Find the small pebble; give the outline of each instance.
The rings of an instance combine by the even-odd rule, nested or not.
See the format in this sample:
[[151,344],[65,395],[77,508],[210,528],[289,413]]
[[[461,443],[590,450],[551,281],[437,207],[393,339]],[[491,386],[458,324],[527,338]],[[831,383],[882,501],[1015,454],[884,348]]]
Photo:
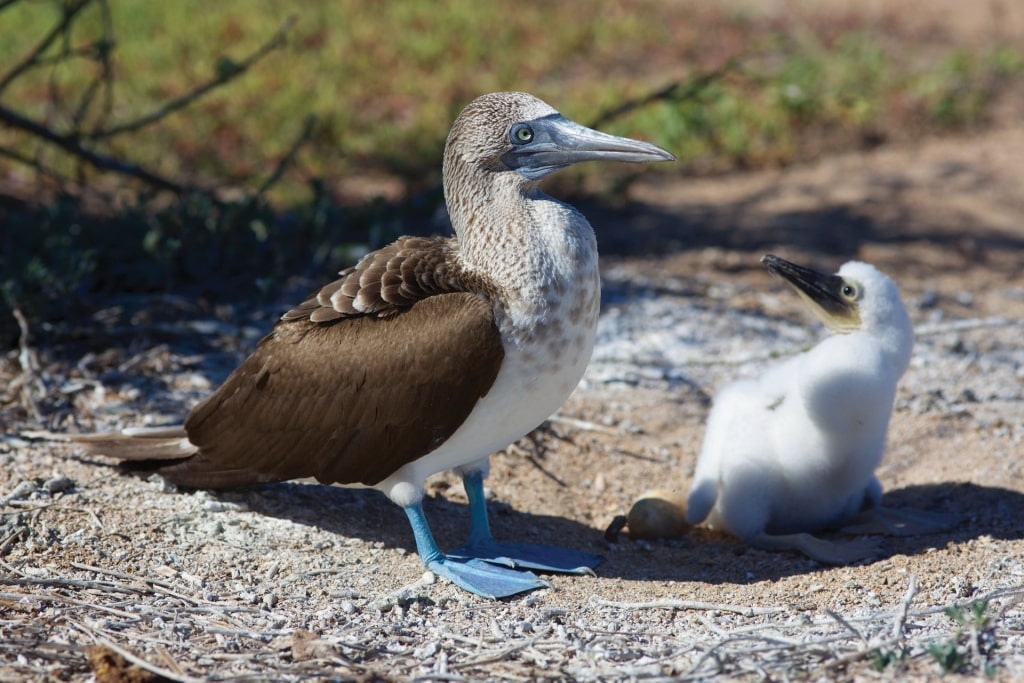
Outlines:
[[75,482],[70,478],[64,475],[56,475],[46,481],[43,485],[44,489],[51,494],[70,490],[75,487]]

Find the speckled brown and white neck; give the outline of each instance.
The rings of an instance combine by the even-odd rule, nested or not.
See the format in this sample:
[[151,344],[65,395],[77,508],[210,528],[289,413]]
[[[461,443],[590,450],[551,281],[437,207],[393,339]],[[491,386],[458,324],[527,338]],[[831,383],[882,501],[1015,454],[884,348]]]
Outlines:
[[[444,186],[450,216],[459,241],[459,259],[465,271],[478,274],[495,289],[491,297],[506,349],[517,347],[530,354],[538,344],[558,341],[586,345],[585,337],[592,337],[599,307],[600,291],[597,245],[593,230],[584,217],[572,207],[540,192],[536,183],[500,167],[494,167],[493,135],[477,141],[472,138],[481,131],[456,125],[449,135],[444,162]],[[526,114],[537,118],[557,113],[539,100],[535,110]],[[588,331],[581,336],[580,327]]]

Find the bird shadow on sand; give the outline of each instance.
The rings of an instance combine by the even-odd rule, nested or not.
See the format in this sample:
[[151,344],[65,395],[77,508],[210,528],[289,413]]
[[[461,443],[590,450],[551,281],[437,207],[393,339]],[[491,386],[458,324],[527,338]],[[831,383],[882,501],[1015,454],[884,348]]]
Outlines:
[[[828,570],[829,568],[794,552],[770,552],[753,549],[728,536],[698,529],[679,539],[649,543],[632,541],[623,533],[614,544],[605,540],[602,530],[565,518],[517,510],[501,501],[490,503],[492,529],[499,540],[542,543],[556,539],[560,546],[602,554],[606,560],[596,569],[597,577],[645,581],[672,581],[747,584]],[[242,503],[251,512],[287,520],[338,535],[414,552],[416,546],[404,512],[376,491],[294,483],[283,483],[214,494],[227,501]],[[859,564],[872,564],[896,555],[912,556],[986,536],[1006,540],[1024,540],[1024,528],[1014,522],[1024,516],[1024,493],[964,482],[909,486],[886,493],[883,504],[887,507],[917,509],[956,514],[963,518],[957,526],[945,532],[903,537],[881,537],[881,551],[876,558]],[[441,549],[456,547],[465,541],[469,523],[467,506],[440,496],[426,498],[425,510]],[[821,536],[841,540],[842,534],[826,533]]]
[[[252,512],[319,529],[346,538],[352,538],[415,552],[415,542],[408,519],[402,509],[375,490],[327,486],[301,482],[287,482],[227,491],[210,492],[213,496],[229,502],[239,503]],[[535,543],[551,543],[551,539],[563,539],[561,544],[575,549],[601,553],[604,548],[600,531],[572,520],[550,515],[540,515],[519,511],[500,501],[489,502],[490,521],[495,537],[503,541]],[[470,520],[468,505],[439,496],[427,495],[424,501],[424,510],[441,551],[461,546],[467,540]]]
[[[828,567],[794,552],[772,552],[751,548],[731,537],[698,528],[681,539],[651,544],[647,547],[625,542],[619,552],[609,555],[609,561],[599,569],[599,575],[641,580],[697,581],[716,584],[730,583],[747,584],[828,570]],[[876,557],[856,564],[869,565],[900,554],[910,557],[983,537],[1007,540],[1024,540],[1024,529],[1016,522],[1024,513],[1024,494],[1012,490],[969,483],[944,483],[910,486],[888,492],[884,495],[883,506],[890,508],[907,508],[957,515],[963,519],[947,531],[910,536],[876,536],[880,541],[880,551]],[[821,537],[839,541],[851,537],[837,532],[825,532]]]

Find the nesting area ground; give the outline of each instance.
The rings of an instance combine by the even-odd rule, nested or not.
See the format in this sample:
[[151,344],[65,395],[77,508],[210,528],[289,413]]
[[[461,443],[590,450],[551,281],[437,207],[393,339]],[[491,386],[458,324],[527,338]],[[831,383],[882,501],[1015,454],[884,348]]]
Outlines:
[[[253,308],[241,292],[215,300],[172,295],[105,301],[79,325],[63,322],[59,344],[42,321],[33,321],[31,344],[0,359],[0,681],[582,680],[923,680],[1024,679],[1024,234],[1024,98],[1010,94],[985,131],[833,156],[787,169],[694,180],[643,178],[619,207],[576,201],[598,232],[605,287],[595,358],[578,390],[549,424],[493,457],[488,487],[495,535],[503,539],[554,543],[605,555],[594,576],[551,576],[551,588],[503,601],[485,601],[423,573],[405,514],[377,492],[291,483],[225,493],[176,492],[160,482],[121,475],[109,462],[82,458],[72,446],[26,437],[30,430],[89,431],[176,421],[221,381],[296,298]],[[916,327],[917,343],[911,366],[900,385],[880,477],[887,505],[957,513],[964,521],[948,533],[884,540],[879,557],[852,566],[826,567],[792,553],[768,553],[700,529],[670,541],[632,541],[624,531],[608,541],[605,530],[647,488],[687,490],[715,389],[814,343],[823,332],[795,295],[758,264],[766,252],[829,271],[854,257],[874,264],[897,280]],[[467,529],[466,499],[456,478],[445,473],[428,480],[426,510],[442,548],[461,544]],[[30,415],[33,400],[50,419],[41,422]]]
[[[546,427],[494,456],[489,488],[496,536],[598,551],[607,558],[594,577],[551,576],[551,588],[498,603],[477,598],[424,574],[403,512],[376,492],[290,483],[221,494],[174,492],[160,481],[121,476],[109,463],[77,458],[74,448],[21,435],[42,425],[26,417],[6,425],[0,449],[0,680],[157,680],[196,680],[409,679],[432,680],[680,680],[705,677],[849,679],[939,675],[945,668],[981,678],[986,667],[1024,677],[1024,470],[1024,273],[1024,126],[1007,124],[977,135],[833,157],[791,169],[705,180],[648,180],[633,187],[629,206],[610,208],[583,203],[603,250],[604,303],[595,358],[577,392]],[[822,332],[795,295],[758,264],[765,251],[828,270],[853,257],[874,263],[898,282],[917,329],[913,365],[901,383],[881,476],[888,504],[959,513],[965,521],[949,533],[885,540],[880,557],[854,566],[826,567],[794,554],[750,550],[733,539],[699,530],[672,541],[605,540],[605,528],[648,487],[687,489],[715,388],[813,344]],[[174,421],[221,380],[288,304],[269,310],[165,296],[119,302],[94,314],[86,338],[50,347],[45,326],[35,330],[35,345],[2,361],[8,416],[19,414],[24,356],[35,353],[40,367],[27,393],[51,405],[58,430],[93,430]],[[443,548],[462,542],[468,518],[457,479],[442,474],[428,481],[426,509]],[[955,619],[945,608],[989,598],[988,606]]]

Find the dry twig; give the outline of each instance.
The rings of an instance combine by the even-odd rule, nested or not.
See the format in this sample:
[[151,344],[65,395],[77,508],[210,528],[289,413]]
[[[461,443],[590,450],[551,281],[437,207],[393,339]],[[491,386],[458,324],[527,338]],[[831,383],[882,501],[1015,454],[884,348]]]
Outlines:
[[16,320],[19,328],[19,352],[18,357],[21,370],[21,375],[18,380],[22,405],[35,421],[41,421],[42,417],[34,393],[45,395],[45,386],[39,376],[39,366],[37,357],[31,345],[31,335],[28,321],[18,306],[12,307],[12,313]]
[[742,606],[694,601],[676,600],[670,599],[645,602],[621,602],[607,600],[598,596],[591,596],[590,603],[599,606],[630,610],[653,609],[688,610],[710,610],[736,613],[744,616],[767,615],[783,613],[788,610],[782,607],[762,607]]

